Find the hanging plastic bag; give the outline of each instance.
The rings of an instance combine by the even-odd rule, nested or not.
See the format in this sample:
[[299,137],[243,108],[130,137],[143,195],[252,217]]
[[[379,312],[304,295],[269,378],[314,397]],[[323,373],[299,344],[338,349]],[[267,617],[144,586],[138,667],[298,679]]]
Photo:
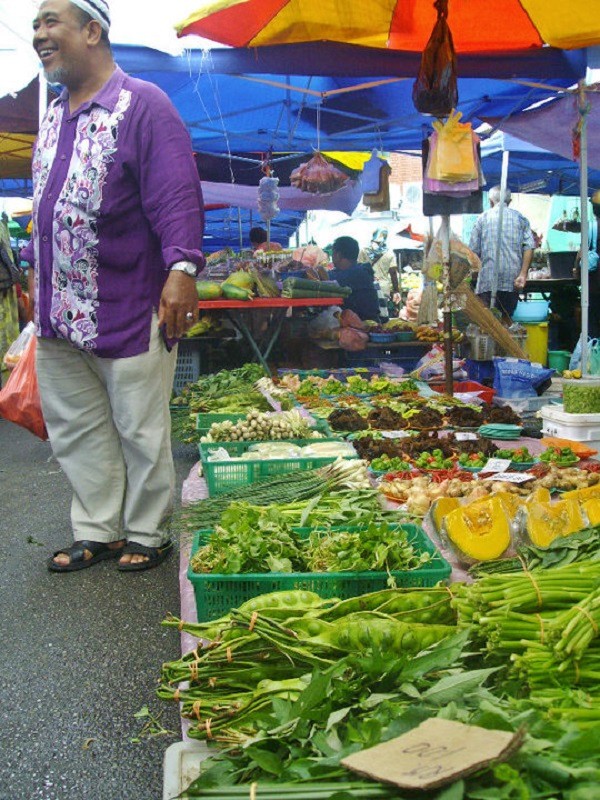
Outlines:
[[439,117],[447,116],[458,102],[456,55],[451,32],[447,22],[447,0],[438,0],[434,5],[437,11],[437,19],[429,40],[423,52],[418,75],[413,87],[412,98],[417,111]]
[[432,180],[452,183],[473,181],[478,179],[479,172],[474,153],[472,128],[470,123],[460,123],[462,112],[452,112],[445,123],[436,120],[433,124],[435,130],[430,139],[430,153],[427,166],[426,177]]
[[13,369],[18,363],[21,358],[30,340],[35,333],[35,327],[33,322],[29,322],[23,329],[18,336],[9,347],[4,356],[3,361],[4,365],[9,369]]
[[48,438],[41,407],[35,363],[37,339],[32,336],[18,363],[12,371],[4,387],[0,392],[0,416],[25,428],[44,441]]

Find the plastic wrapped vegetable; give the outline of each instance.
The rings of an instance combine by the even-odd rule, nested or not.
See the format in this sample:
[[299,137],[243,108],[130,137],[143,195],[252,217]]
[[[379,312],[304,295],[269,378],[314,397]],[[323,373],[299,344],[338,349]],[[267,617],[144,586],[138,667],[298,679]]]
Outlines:
[[258,208],[261,215],[264,220],[270,220],[274,218],[278,215],[280,210],[278,205],[279,195],[278,185],[280,180],[275,177],[266,176],[260,179],[258,190]]
[[456,56],[451,32],[447,22],[447,0],[437,0],[434,5],[437,11],[437,20],[429,40],[423,52],[419,72],[413,87],[412,97],[415,107],[419,112],[440,117],[448,115],[458,102]]
[[300,189],[305,192],[324,194],[334,192],[346,184],[349,178],[346,174],[328,162],[321,153],[317,152],[308,162],[300,164],[290,175],[290,181],[291,185]]

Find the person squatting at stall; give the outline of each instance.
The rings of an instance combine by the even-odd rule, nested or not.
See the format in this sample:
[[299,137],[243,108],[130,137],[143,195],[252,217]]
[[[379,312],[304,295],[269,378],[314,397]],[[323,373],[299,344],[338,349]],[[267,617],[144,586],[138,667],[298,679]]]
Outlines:
[[489,308],[495,282],[497,291],[494,306],[500,310],[505,318],[510,319],[515,310],[519,296],[519,291],[524,288],[535,245],[530,223],[520,212],[508,207],[511,200],[511,192],[507,188],[505,196],[505,206],[503,210],[500,250],[498,259],[498,243],[500,202],[501,190],[500,186],[496,186],[489,190],[490,208],[481,215],[476,222],[471,234],[469,246],[480,258],[482,263],[477,282],[476,293]]
[[33,44],[50,83],[63,85],[63,92],[50,105],[41,124],[33,156],[33,235],[24,257],[32,266],[37,336],[37,367],[42,407],[53,451],[73,488],[71,517],[75,541],[47,561],[50,570],[62,572],[82,569],[107,558],[119,558],[119,570],[143,570],[161,563],[172,548],[168,528],[174,492],[174,469],[171,450],[169,404],[176,359],[175,342],[198,318],[195,276],[205,262],[201,250],[204,205],[188,133],[168,97],[154,85],[127,76],[114,62],[109,41],[110,12],[106,0],[43,0],[33,24]]
[[370,264],[359,264],[357,261],[359,253],[359,244],[354,238],[347,236],[341,236],[334,241],[332,247],[332,258],[333,268],[330,273],[330,279],[336,281],[342,286],[348,287],[353,290],[350,295],[344,299],[343,307],[352,310],[363,320],[380,321],[380,310],[373,269]]

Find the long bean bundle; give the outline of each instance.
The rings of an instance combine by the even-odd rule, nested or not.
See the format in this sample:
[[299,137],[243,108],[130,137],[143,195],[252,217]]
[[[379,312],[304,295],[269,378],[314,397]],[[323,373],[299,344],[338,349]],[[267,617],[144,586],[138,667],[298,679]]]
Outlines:
[[179,514],[177,521],[183,528],[189,531],[214,528],[218,523],[223,513],[233,501],[246,501],[256,506],[266,506],[279,503],[298,502],[319,496],[325,492],[347,489],[356,489],[361,490],[371,487],[366,466],[363,461],[355,459],[339,459],[331,464],[315,470],[295,471],[266,479],[252,484],[241,486],[212,498],[203,499],[185,506]]

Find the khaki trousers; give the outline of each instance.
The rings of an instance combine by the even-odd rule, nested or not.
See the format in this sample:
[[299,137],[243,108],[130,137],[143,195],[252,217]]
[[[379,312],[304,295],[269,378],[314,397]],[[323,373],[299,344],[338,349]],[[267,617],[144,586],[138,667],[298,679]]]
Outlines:
[[169,403],[176,361],[176,348],[167,352],[154,315],[149,351],[141,355],[119,359],[102,358],[76,349],[64,340],[39,338],[37,348],[37,371],[43,411],[53,452],[73,488],[71,516],[75,540],[87,539],[106,543],[124,538],[151,547],[159,547],[168,537],[168,526],[173,504],[174,486],[174,468],[171,449]]

